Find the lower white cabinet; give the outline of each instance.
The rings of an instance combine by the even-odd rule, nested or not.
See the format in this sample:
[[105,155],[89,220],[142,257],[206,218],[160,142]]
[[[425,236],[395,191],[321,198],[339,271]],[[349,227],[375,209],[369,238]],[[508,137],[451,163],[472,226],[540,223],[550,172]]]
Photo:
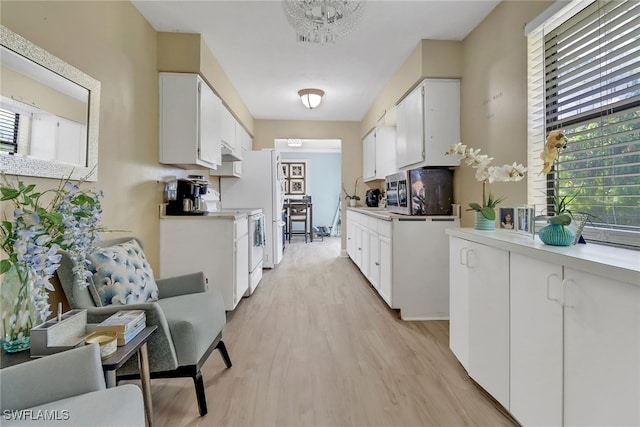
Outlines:
[[[456,351],[462,354],[461,362],[471,377],[505,407],[509,409],[509,252],[500,249],[451,237],[450,245],[452,257],[450,261],[450,287],[452,306],[450,321],[452,343],[457,346]],[[460,295],[466,310],[456,305]],[[462,318],[457,317],[462,313]]]
[[358,212],[354,209],[347,209],[347,253],[390,308],[399,309],[402,320],[422,320],[445,319],[449,317],[448,258],[446,228],[459,226],[458,218],[430,218],[404,217],[387,214],[384,220],[379,212],[377,217]]
[[510,413],[524,426],[557,426],[562,425],[563,328],[562,323],[563,311],[561,303],[562,267],[545,261],[538,260],[516,253],[510,253],[510,292],[511,296],[510,311],[510,338],[511,342],[510,351],[511,370],[510,383],[511,396],[510,401]]
[[164,278],[203,271],[209,286],[215,286],[222,292],[226,311],[233,310],[246,292],[249,284],[248,259],[249,248],[248,221],[246,215],[238,217],[180,217],[164,218],[160,220],[160,277]]
[[[450,347],[472,378],[495,398],[524,426],[640,426],[640,288],[637,255],[618,249],[593,245],[563,249],[540,247],[536,242],[520,238],[513,234],[497,234],[491,239],[489,235],[470,232],[469,237],[483,242],[469,241],[461,237],[463,233],[450,233],[451,297]],[[600,268],[593,266],[599,259],[612,260],[619,271],[613,271],[605,260]],[[507,368],[507,405],[504,396],[505,369],[496,370],[499,364]],[[505,330],[507,334],[507,347],[503,346]],[[509,308],[506,318],[503,309],[505,303]]]

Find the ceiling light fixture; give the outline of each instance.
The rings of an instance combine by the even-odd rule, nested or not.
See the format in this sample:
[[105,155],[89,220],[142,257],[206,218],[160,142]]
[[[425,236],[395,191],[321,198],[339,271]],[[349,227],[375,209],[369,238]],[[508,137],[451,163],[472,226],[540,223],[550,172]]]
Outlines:
[[351,32],[363,13],[365,1],[352,0],[283,0],[283,6],[287,19],[295,30],[298,42],[321,43],[335,43],[336,39],[344,36]]
[[318,107],[324,95],[324,91],[317,89],[313,89],[309,88],[307,89],[303,89],[297,92],[300,97],[302,102],[306,108],[311,109]]
[[290,147],[301,147],[302,145],[302,139],[288,139],[287,141],[287,145]]

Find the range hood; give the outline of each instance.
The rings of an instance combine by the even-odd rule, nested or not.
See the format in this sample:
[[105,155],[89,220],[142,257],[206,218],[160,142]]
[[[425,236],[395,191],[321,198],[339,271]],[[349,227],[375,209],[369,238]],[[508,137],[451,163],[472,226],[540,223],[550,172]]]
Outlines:
[[221,145],[221,159],[223,162],[242,161],[241,150],[233,150],[223,142]]

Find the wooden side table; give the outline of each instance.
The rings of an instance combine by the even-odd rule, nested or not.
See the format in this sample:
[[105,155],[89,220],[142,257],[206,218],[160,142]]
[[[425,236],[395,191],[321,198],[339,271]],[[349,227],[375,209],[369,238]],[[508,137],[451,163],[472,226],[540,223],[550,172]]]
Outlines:
[[102,364],[105,376],[106,386],[109,388],[116,386],[116,370],[123,366],[136,352],[138,356],[138,366],[139,366],[147,426],[151,427],[153,424],[153,417],[151,393],[150,380],[150,373],[148,359],[147,342],[153,333],[158,329],[156,325],[148,326],[137,335],[127,344],[117,348],[116,352],[108,358],[102,360]]

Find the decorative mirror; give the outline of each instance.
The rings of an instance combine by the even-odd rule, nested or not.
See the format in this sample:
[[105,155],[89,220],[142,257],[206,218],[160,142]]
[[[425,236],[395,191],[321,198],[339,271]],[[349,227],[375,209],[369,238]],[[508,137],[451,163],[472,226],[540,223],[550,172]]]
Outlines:
[[84,179],[90,181],[97,181],[100,82],[82,72],[3,26],[0,26],[0,171],[6,174],[58,178]]

